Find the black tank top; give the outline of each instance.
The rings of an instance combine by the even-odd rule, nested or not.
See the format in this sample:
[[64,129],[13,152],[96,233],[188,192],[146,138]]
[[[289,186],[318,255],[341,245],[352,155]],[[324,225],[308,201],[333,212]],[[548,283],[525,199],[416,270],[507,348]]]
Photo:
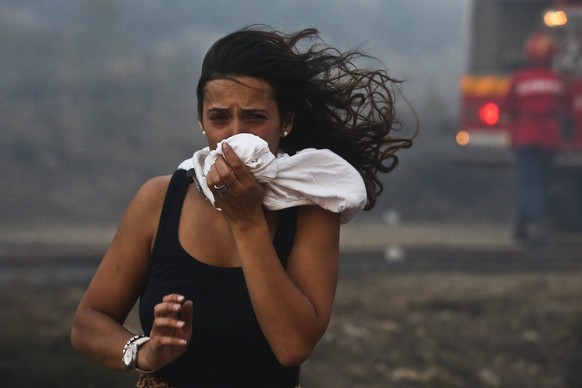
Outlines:
[[[174,387],[201,387],[205,388],[220,387],[295,387],[299,382],[299,367],[284,367],[279,364],[260,328],[252,307],[241,268],[228,268],[212,266],[201,262],[189,255],[182,247],[177,236],[181,210],[189,182],[185,170],[177,170],[172,177],[164,202],[157,235],[153,250],[148,279],[140,299],[139,310],[143,333],[149,333],[152,327],[154,306],[161,301],[163,296],[170,293],[180,293],[194,303],[192,340],[185,354],[157,373]],[[289,208],[279,212],[278,224],[273,243],[281,261],[285,265],[294,239],[297,215],[297,208]]]

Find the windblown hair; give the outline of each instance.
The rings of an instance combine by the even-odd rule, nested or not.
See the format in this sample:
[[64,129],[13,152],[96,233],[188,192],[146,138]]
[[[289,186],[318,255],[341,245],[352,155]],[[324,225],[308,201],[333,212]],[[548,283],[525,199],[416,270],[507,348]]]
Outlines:
[[391,132],[401,130],[401,123],[396,119],[394,86],[402,82],[392,78],[382,69],[360,69],[354,64],[357,59],[370,59],[371,57],[357,51],[342,52],[323,43],[316,29],[307,29],[287,35],[265,26],[250,26],[230,34],[217,41],[209,50],[204,59],[197,89],[198,113],[202,118],[202,107],[206,84],[213,80],[244,76],[250,76],[267,82],[271,86],[282,119],[292,117],[294,121],[293,129],[287,137],[281,139],[280,146],[286,153],[293,154],[305,148],[330,149],[343,158],[359,171],[365,183],[368,201],[366,211],[372,208],[383,188],[377,173],[387,173],[396,167],[399,158],[394,154],[401,148],[410,148],[413,139],[392,136]]

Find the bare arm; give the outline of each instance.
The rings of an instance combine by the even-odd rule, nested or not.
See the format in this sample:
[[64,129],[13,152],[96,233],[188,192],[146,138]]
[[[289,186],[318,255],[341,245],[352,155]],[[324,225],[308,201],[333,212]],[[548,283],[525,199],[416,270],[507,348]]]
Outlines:
[[[138,192],[128,208],[120,224],[117,232],[76,311],[73,322],[71,337],[74,348],[81,353],[112,369],[119,370],[124,369],[121,359],[123,345],[133,334],[123,327],[124,322],[138,298],[147,278],[151,249],[170,177],[161,177],[148,181]],[[157,306],[156,319],[153,332],[162,325],[175,326],[179,320],[173,318],[181,313],[183,301],[179,301],[179,296],[167,296],[163,303]],[[160,333],[154,333],[150,342],[142,347],[149,349],[153,346],[159,347],[163,344],[172,344],[184,347],[182,340],[185,334],[177,334],[172,331],[169,336],[164,336]],[[156,359],[146,367],[138,358],[139,367],[147,369],[160,364]],[[186,315],[190,314],[190,320],[184,329],[191,328],[191,301],[186,307]]]
[[288,259],[287,270],[282,266],[273,245],[261,205],[262,189],[230,149],[225,149],[225,155],[229,165],[222,159],[217,160],[214,170],[207,179],[210,186],[224,182],[229,186],[229,193],[217,195],[218,204],[229,221],[253,306],[261,328],[280,363],[284,365],[298,365],[308,357],[327,328],[331,315],[338,274],[339,258],[339,216],[316,206],[307,206],[300,209],[294,246]]
[[331,315],[338,273],[339,217],[318,207],[303,207],[300,212],[295,243],[288,259],[287,272],[281,265],[265,227],[258,222],[251,227],[241,227],[237,224],[232,228],[254,309],[262,329],[279,361],[285,365],[297,365],[306,360],[327,328]]

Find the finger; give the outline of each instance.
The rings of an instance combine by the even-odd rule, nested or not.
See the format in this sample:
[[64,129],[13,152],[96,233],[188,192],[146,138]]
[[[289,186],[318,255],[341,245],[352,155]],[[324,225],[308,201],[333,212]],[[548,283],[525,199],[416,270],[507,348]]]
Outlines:
[[[212,190],[216,186],[220,186],[224,183],[218,171],[218,167],[216,163],[215,163],[210,167],[209,171],[206,176],[206,182],[208,187]],[[225,162],[221,158],[217,158],[217,162],[222,163],[220,162],[224,163]]]
[[226,143],[222,143],[222,152],[223,160],[228,168],[230,173],[232,173],[236,176],[245,169],[245,165],[234,151],[231,146]]
[[186,325],[185,321],[179,318],[169,317],[157,317],[154,321],[154,325],[156,328],[171,329],[181,329]]
[[214,163],[215,168],[215,172],[217,173],[219,179],[225,181],[226,184],[232,177],[236,177],[233,168],[225,158],[224,154],[222,157],[217,158],[215,164]]
[[170,315],[174,315],[179,313],[182,307],[182,303],[164,302],[158,304],[154,306],[154,316],[156,317],[160,317]]
[[182,303],[185,301],[185,297],[183,295],[179,294],[168,294],[163,297],[162,302],[167,302]]
[[157,344],[156,342],[156,347],[171,346],[182,347],[188,344],[188,339],[179,337],[167,336],[160,336],[156,338]]
[[253,181],[253,175],[249,168],[244,164],[232,148],[228,144],[224,143],[223,146],[223,165],[229,170],[221,169],[217,170],[226,184],[231,184],[235,183],[244,185]]

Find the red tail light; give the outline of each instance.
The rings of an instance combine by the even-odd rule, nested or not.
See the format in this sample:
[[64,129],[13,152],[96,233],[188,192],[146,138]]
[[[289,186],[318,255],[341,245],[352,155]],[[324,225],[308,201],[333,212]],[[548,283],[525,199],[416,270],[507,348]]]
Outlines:
[[482,105],[479,109],[479,119],[485,124],[491,126],[496,125],[499,121],[499,108],[497,104],[492,102],[489,102]]

